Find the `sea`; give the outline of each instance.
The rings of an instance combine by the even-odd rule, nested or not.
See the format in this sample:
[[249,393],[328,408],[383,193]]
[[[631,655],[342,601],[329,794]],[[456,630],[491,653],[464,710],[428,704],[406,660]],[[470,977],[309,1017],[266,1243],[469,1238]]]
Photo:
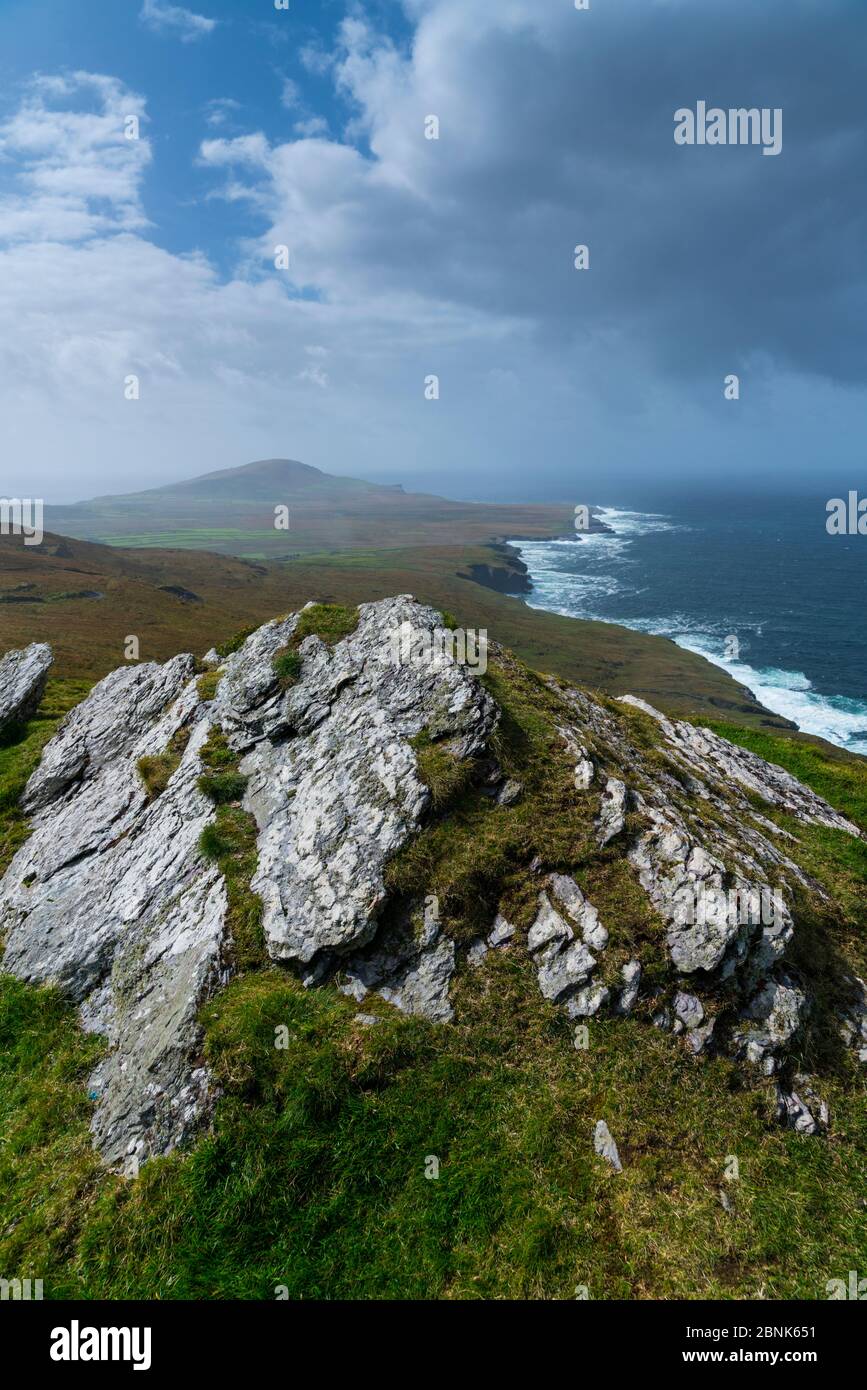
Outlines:
[[748,499],[735,506],[723,499],[669,500],[657,510],[634,510],[600,504],[592,509],[609,531],[549,541],[513,541],[528,568],[533,587],[527,604],[563,615],[601,620],[668,637],[726,670],[765,706],[807,731],[851,752],[867,755],[867,535],[831,536],[826,529],[826,499],[803,497],[782,503],[776,498]]

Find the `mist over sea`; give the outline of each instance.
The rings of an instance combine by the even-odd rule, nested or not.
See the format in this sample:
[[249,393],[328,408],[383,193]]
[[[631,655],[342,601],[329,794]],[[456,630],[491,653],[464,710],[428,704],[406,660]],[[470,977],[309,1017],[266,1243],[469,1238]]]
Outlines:
[[666,503],[664,511],[635,511],[599,505],[598,513],[612,533],[546,542],[516,541],[534,584],[527,604],[573,617],[600,619],[669,638],[724,668],[765,706],[848,751],[867,753],[867,536],[829,537],[825,528],[825,498],[799,498],[781,504],[772,499],[753,499],[736,507],[713,500]]

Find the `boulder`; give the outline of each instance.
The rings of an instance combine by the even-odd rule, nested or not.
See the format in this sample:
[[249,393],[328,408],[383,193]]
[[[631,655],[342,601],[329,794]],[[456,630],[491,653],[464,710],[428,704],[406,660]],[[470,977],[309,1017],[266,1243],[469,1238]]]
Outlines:
[[44,692],[53,658],[51,648],[46,644],[34,643],[21,650],[9,650],[0,660],[0,734],[14,724],[25,721],[35,713]]

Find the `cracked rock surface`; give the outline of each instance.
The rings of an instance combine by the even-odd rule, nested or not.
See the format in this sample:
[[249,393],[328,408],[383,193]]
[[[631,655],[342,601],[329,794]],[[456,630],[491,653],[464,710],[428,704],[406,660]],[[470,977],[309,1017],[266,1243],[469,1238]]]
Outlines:
[[51,648],[46,644],[34,643],[21,650],[8,651],[0,660],[0,733],[11,725],[29,718],[35,713],[44,691],[53,658]]
[[[483,750],[498,715],[493,701],[467,671],[444,656],[422,666],[393,663],[389,633],[434,629],[439,615],[405,597],[362,606],[357,630],[332,649],[314,635],[302,641],[303,679],[280,700],[262,726],[257,706],[240,716],[232,695],[232,669],[219,699],[232,710],[238,739],[253,738],[258,726],[265,730],[240,766],[249,779],[246,803],[259,825],[259,865],[252,887],[263,897],[265,933],[274,958],[307,964],[322,951],[342,952],[365,945],[373,936],[385,896],[383,865],[417,832],[431,800],[409,741],[425,730],[462,759]],[[285,634],[274,635],[278,646]]]
[[[224,664],[215,699],[200,699],[192,656],[122,668],[107,677],[61,722],[21,799],[33,829],[0,883],[0,929],[6,937],[4,969],[33,984],[55,984],[79,1005],[84,1026],[107,1036],[110,1051],[91,1079],[94,1139],[109,1163],[131,1174],[151,1155],[168,1153],[189,1136],[208,1113],[212,1100],[209,1076],[199,1061],[198,1006],[227,976],[226,891],[220,870],[198,849],[201,832],[215,817],[215,807],[196,785],[203,770],[201,751],[215,725],[224,731],[248,778],[246,804],[259,825],[258,864],[252,887],[263,899],[266,942],[273,958],[300,965],[313,962],[324,978],[344,960],[359,997],[373,988],[400,1007],[443,1022],[452,1016],[447,987],[454,967],[454,944],[438,931],[417,943],[394,929],[367,958],[358,953],[376,934],[385,897],[384,864],[418,829],[430,801],[410,740],[424,731],[462,759],[483,748],[499,713],[484,688],[445,655],[424,667],[392,665],[389,639],[395,628],[425,633],[439,625],[439,615],[403,597],[361,607],[357,631],[332,648],[313,635],[301,642],[302,677],[293,688],[282,690],[271,663],[293,634],[297,616],[263,625]],[[151,801],[137,767],[139,758],[161,754],[181,728],[189,737],[163,792]],[[51,659],[47,649],[30,649],[27,664],[5,658],[6,687],[29,699]]]

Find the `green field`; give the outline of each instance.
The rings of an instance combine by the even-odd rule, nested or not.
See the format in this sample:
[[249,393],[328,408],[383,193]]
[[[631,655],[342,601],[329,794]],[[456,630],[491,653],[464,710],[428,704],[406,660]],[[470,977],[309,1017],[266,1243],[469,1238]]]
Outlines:
[[[140,533],[100,535],[94,538],[97,542],[123,548],[136,549],[169,548],[173,547],[212,550],[217,544],[229,541],[234,542],[261,539],[274,540],[274,529],[260,530],[223,527],[203,527]],[[284,533],[283,540],[284,548],[291,548],[289,533]]]

